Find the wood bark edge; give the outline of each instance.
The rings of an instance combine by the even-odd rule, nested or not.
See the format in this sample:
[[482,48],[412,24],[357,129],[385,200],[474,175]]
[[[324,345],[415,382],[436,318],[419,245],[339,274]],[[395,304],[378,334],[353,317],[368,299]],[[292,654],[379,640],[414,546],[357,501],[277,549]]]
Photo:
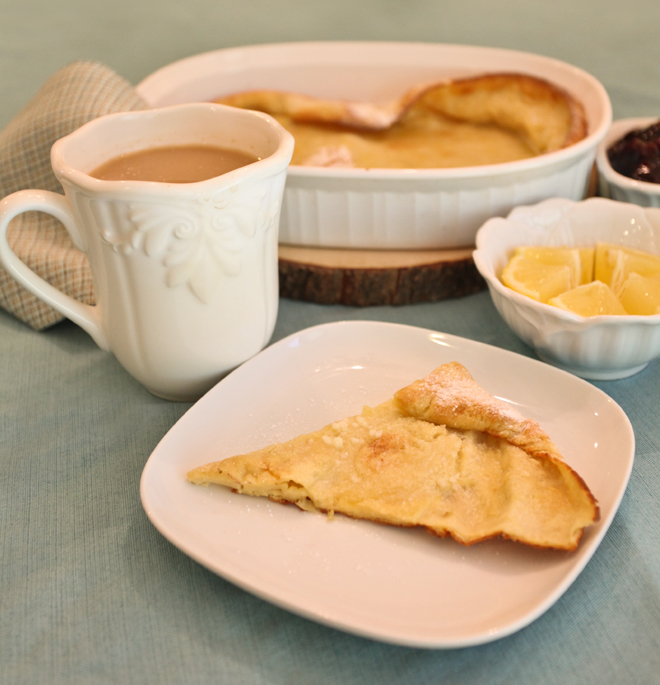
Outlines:
[[473,294],[486,288],[485,282],[477,270],[471,255],[471,250],[462,250],[458,258],[449,251],[436,261],[421,261],[417,264],[407,263],[401,267],[396,265],[372,267],[366,266],[356,267],[339,263],[335,265],[312,263],[283,255],[281,250],[279,264],[280,295],[284,298],[326,304],[339,304],[358,307],[413,304],[438,301]]

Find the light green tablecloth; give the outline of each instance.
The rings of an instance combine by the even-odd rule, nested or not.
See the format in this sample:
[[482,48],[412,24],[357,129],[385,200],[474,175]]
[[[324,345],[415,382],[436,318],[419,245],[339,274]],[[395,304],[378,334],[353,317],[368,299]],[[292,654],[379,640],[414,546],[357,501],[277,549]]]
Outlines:
[[[230,683],[238,685],[306,683],[353,685],[439,683],[660,683],[660,453],[660,361],[628,380],[596,384],[622,406],[632,421],[637,440],[636,461],[627,493],[609,532],[588,566],[557,604],[525,630],[487,645],[459,650],[431,651],[389,646],[322,627],[251,596],[196,564],[164,539],[148,521],[139,500],[139,481],[143,466],[160,439],[189,406],[154,399],[74,325],[66,322],[40,334],[0,311],[0,683]],[[123,0],[101,3],[84,0],[2,0],[0,19],[0,127],[6,124],[56,69],[80,57],[102,61],[135,84],[157,68],[187,55],[234,45],[291,40],[372,39],[469,43],[529,50],[569,61],[599,77],[611,95],[615,117],[660,115],[660,4],[655,0],[557,0],[543,3],[526,0],[291,1]],[[316,323],[349,319],[393,321],[440,330],[534,356],[505,326],[485,293],[457,300],[409,307],[357,309],[282,301],[274,340]]]

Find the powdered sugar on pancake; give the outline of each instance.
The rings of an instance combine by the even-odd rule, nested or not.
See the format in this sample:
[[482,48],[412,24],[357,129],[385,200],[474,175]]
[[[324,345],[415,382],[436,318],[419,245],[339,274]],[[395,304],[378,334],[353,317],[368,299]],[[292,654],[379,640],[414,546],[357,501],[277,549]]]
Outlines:
[[416,418],[463,430],[477,430],[502,438],[535,456],[551,456],[562,459],[558,449],[535,420],[523,417],[514,407],[491,395],[477,384],[465,367],[455,361],[439,367],[423,379],[417,381],[395,393],[395,399],[402,410]]

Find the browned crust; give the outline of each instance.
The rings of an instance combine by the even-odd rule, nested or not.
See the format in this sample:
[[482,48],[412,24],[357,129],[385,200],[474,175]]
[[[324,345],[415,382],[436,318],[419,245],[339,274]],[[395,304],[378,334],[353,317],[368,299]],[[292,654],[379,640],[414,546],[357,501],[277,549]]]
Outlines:
[[479,386],[466,368],[458,362],[449,362],[439,367],[422,379],[415,381],[395,393],[394,398],[399,408],[408,414],[422,420],[462,430],[477,430],[505,440],[531,455],[549,455],[563,461],[558,449],[536,421],[526,418],[503,401],[495,397]]
[[[340,515],[353,520],[368,520],[379,525],[385,525],[396,528],[415,529],[423,529],[428,533],[440,539],[449,538],[466,547],[470,547],[476,544],[491,540],[501,539],[537,549],[572,552],[577,548],[583,536],[584,529],[580,530],[576,536],[574,544],[564,546],[540,545],[500,532],[467,541],[455,535],[449,530],[434,529],[427,526],[398,524],[376,517],[368,519],[359,519],[344,512],[329,511],[318,507],[308,498],[318,513],[326,515]],[[266,498],[277,504],[297,506],[295,502],[272,496]],[[237,494],[241,494],[239,490],[231,490]],[[308,512],[298,507],[303,514]]]
[[421,84],[412,87],[399,97],[385,104],[352,101],[340,99],[335,100],[310,96],[304,94],[273,90],[255,90],[235,93],[219,97],[215,102],[232,106],[260,111],[276,116],[285,115],[299,123],[331,124],[359,130],[384,130],[392,126],[429,88],[429,84]]
[[[582,140],[588,132],[586,115],[582,103],[566,90],[547,80],[527,74],[508,72],[501,72],[457,79],[438,87],[432,86],[426,90],[421,99],[424,103],[437,106],[449,116],[452,108],[442,104],[444,99],[459,103],[468,101],[475,96],[491,97],[497,94],[506,93],[522,106],[531,105],[564,109],[568,119],[566,134],[558,148],[566,147]],[[470,116],[470,120],[476,122],[481,115],[483,123],[501,123],[487,113],[474,111]]]
[[592,505],[594,522],[600,520],[600,509],[596,499],[581,476],[565,462],[559,450],[550,438],[536,421],[524,417],[501,400],[491,395],[477,384],[467,369],[458,362],[451,362],[440,366],[423,379],[418,380],[396,392],[394,398],[400,408],[411,416],[434,423],[462,430],[477,430],[502,439],[523,450],[534,459],[551,461],[559,470],[574,478]]
[[578,99],[564,89],[544,79],[527,74],[511,72],[500,72],[437,82],[417,84],[392,101],[382,104],[320,98],[297,93],[269,90],[253,90],[226,95],[214,100],[220,103],[243,108],[254,109],[274,115],[287,115],[295,122],[330,124],[365,130],[386,130],[417,105],[429,108],[450,117],[474,123],[491,123],[525,134],[531,146],[540,154],[569,146],[583,139],[587,134],[587,122],[583,106]]

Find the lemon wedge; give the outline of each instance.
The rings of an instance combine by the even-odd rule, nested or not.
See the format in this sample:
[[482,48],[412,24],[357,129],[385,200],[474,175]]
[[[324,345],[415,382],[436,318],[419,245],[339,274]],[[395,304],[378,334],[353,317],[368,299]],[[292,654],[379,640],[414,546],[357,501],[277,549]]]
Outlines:
[[647,277],[660,276],[660,257],[647,253],[627,249],[609,253],[614,259],[614,267],[612,275],[611,286],[614,291],[619,295],[625,282],[632,273]]
[[591,282],[594,280],[595,260],[595,248],[591,247],[582,247],[578,249],[581,257],[582,275],[581,284],[586,284]]
[[615,293],[619,295],[626,280],[631,273],[636,273],[642,276],[660,276],[660,257],[651,253],[624,246],[605,243],[598,243],[596,247],[595,264],[595,278],[611,286]]
[[592,281],[591,283],[585,284],[550,299],[549,304],[584,317],[603,315],[627,315],[627,311],[609,286],[599,281]]
[[523,246],[516,248],[515,254],[531,259],[547,265],[566,265],[571,269],[572,277],[572,288],[593,280],[594,248],[583,248]]
[[633,272],[626,280],[622,287],[619,299],[628,313],[634,315],[651,315],[660,314],[660,276],[643,276]]
[[501,278],[504,285],[539,302],[547,303],[549,299],[554,297],[570,289],[575,278],[575,272],[565,264],[546,264],[531,258],[518,254],[513,257],[504,269]]
[[610,251],[619,249],[622,246],[600,242],[596,244],[595,253],[595,257],[594,280],[598,280],[610,286],[614,264],[610,262],[609,257]]

